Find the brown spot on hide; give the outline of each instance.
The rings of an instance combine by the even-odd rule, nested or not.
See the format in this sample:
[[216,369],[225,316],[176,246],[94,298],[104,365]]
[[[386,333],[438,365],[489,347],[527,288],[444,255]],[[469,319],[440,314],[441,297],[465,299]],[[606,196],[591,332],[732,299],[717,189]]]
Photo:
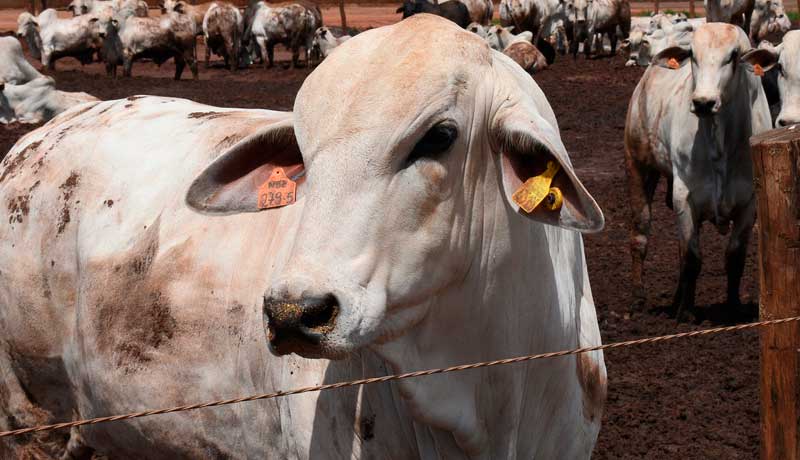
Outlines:
[[91,319],[97,339],[98,351],[114,358],[115,364],[127,372],[134,372],[145,364],[154,360],[154,352],[168,345],[179,331],[179,324],[173,315],[174,307],[169,295],[171,283],[190,271],[200,284],[206,274],[195,269],[188,254],[191,242],[187,240],[160,253],[160,217],[155,222],[137,236],[131,248],[108,259],[92,262],[90,270],[91,276],[100,280],[102,287],[92,291],[91,297],[88,301],[96,307]]
[[127,98],[125,98],[129,101],[135,101],[144,98],[148,96],[131,96]]
[[30,154],[38,149],[42,142],[41,140],[31,143],[21,151],[14,155],[7,156],[2,164],[2,174],[0,174],[0,183],[3,183],[8,176],[13,177],[18,167],[27,159]]
[[112,199],[108,199],[103,202],[103,205],[107,206],[109,208],[113,207],[114,204],[114,200]]
[[188,115],[188,118],[193,119],[207,119],[211,120],[217,118],[223,117],[227,114],[223,112],[193,112]]
[[59,188],[61,191],[62,209],[59,217],[57,229],[57,234],[61,234],[65,229],[67,225],[71,220],[70,212],[71,200],[75,187],[79,184],[80,177],[78,173],[73,170],[70,175]]
[[41,181],[37,181],[28,189],[28,193],[24,195],[20,195],[14,198],[9,199],[7,206],[9,213],[9,224],[16,222],[22,224],[24,216],[28,216],[30,209],[29,203],[33,192],[39,185]]
[[577,371],[577,375],[579,383],[583,392],[583,413],[585,418],[591,422],[599,422],[602,415],[603,406],[606,398],[607,381],[600,368],[596,360],[588,353],[581,353],[576,356]]

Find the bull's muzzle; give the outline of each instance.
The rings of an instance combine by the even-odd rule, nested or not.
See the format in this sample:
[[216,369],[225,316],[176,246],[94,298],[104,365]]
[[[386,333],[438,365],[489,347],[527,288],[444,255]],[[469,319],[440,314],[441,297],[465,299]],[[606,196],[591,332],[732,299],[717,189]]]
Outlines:
[[303,355],[316,354],[323,345],[324,337],[334,329],[337,316],[339,312],[339,303],[335,296],[327,295],[322,297],[295,299],[265,297],[263,308],[265,324],[270,348],[272,352],[278,355],[285,355],[293,352]]
[[718,113],[721,105],[721,101],[719,97],[703,96],[695,95],[692,100],[691,111],[698,116],[710,116]]
[[782,127],[793,125],[800,123],[800,116],[794,115],[795,116],[789,115],[785,115],[781,114],[776,121],[777,126]]

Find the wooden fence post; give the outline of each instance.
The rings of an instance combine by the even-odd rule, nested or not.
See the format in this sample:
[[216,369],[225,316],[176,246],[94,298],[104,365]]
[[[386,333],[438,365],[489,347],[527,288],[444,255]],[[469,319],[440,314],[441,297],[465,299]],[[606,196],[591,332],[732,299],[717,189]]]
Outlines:
[[[800,315],[800,126],[770,131],[751,138],[758,217],[760,292],[759,317],[764,320]],[[798,443],[798,353],[800,346],[800,326],[796,323],[790,323],[761,329],[761,377],[760,388],[761,410],[761,460],[799,460]]]

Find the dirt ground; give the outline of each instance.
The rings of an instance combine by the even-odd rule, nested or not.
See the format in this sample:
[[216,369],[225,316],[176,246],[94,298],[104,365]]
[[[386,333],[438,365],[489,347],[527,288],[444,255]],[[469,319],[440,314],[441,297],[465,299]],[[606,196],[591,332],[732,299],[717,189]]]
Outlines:
[[[725,240],[711,227],[705,227],[702,240],[705,260],[697,291],[697,302],[707,319],[679,324],[662,312],[669,305],[678,274],[675,215],[665,207],[663,182],[655,200],[652,244],[645,271],[650,305],[640,309],[633,308],[629,287],[628,210],[623,155],[623,129],[628,100],[643,70],[624,67],[623,57],[587,61],[580,57],[577,61],[562,57],[549,70],[535,76],[557,113],[563,138],[581,178],[606,213],[606,231],[585,238],[590,275],[604,343],[697,329],[730,322],[724,305],[725,279],[723,256]],[[756,459],[759,445],[758,352],[757,333],[752,331],[609,351],[606,356],[609,379],[609,392],[603,424],[595,455],[596,459]],[[201,81],[172,81],[173,64],[169,61],[159,69],[150,63],[135,64],[133,79],[107,79],[100,64],[81,67],[76,61],[64,59],[54,76],[61,90],[86,91],[104,100],[144,94],[183,97],[218,106],[289,109],[308,69],[251,69],[232,74],[222,68],[201,69]],[[743,282],[744,300],[754,312],[758,292],[753,240]],[[0,154],[4,154],[18,138],[35,126],[0,126]]]

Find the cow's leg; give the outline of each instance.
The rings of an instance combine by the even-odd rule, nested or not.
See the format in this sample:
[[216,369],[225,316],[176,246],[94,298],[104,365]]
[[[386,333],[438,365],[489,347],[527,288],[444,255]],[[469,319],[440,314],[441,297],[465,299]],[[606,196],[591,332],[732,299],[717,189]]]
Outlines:
[[133,56],[128,53],[124,53],[123,58],[123,77],[132,77],[132,70]]
[[198,80],[199,78],[196,54],[196,49],[193,48],[190,53],[185,56],[185,61],[187,61],[191,71],[194,80]]
[[746,260],[747,249],[755,219],[756,213],[756,207],[755,200],[751,200],[746,206],[734,215],[733,224],[733,230],[729,239],[726,251],[726,260],[725,264],[728,281],[727,292],[727,303],[729,307],[740,307],[740,301],[739,293],[741,280]]
[[611,46],[611,52],[610,56],[612,57],[616,55],[617,39],[616,31],[612,31],[614,32],[609,33],[609,37]]
[[267,45],[267,56],[268,62],[267,67],[269,68],[273,67],[274,63],[274,51],[275,43],[270,41]]
[[[29,398],[28,393],[19,379],[14,369],[14,365],[6,343],[0,343],[0,431],[10,430],[49,423],[53,423],[48,413],[35,405]],[[19,438],[7,437],[9,438],[0,438],[0,458],[27,458],[48,458],[45,452],[40,449],[38,438],[23,437]]]
[[175,65],[175,72],[174,79],[179,81],[186,64],[184,55],[179,54],[174,57]]
[[210,59],[211,51],[207,41],[206,40],[205,55],[205,67],[207,70],[210,66]]
[[675,178],[673,185],[673,205],[678,217],[680,264],[680,274],[679,283],[673,299],[673,307],[676,311],[677,319],[681,319],[682,313],[686,311],[694,311],[696,282],[701,270],[702,263],[699,236],[701,221],[694,211],[689,198],[688,187]]
[[643,306],[646,301],[643,277],[643,265],[646,257],[651,224],[651,207],[653,198],[660,176],[659,172],[645,167],[641,167],[628,160],[628,169],[629,201],[631,206],[632,224],[630,240],[632,259],[632,270],[633,296],[636,303]]

